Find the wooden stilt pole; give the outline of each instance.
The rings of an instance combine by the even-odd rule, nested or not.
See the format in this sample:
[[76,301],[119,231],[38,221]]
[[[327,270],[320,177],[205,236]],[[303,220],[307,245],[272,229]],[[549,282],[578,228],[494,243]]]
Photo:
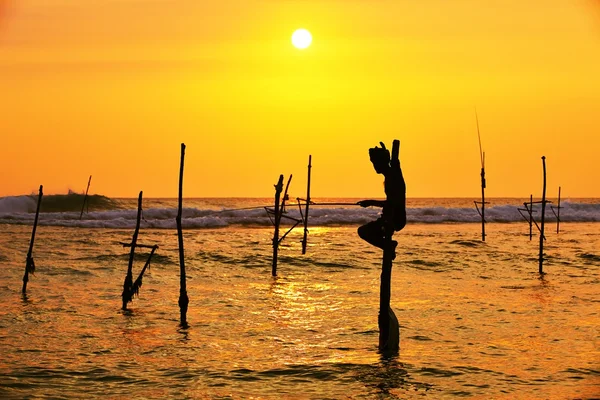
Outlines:
[[561,188],[559,185],[558,198],[557,217],[557,234],[559,233],[560,225],[560,211],[561,205],[560,207],[561,197]]
[[[380,303],[378,319],[379,331],[379,349],[383,354],[387,356],[395,354],[399,351],[399,326],[397,318],[390,306],[391,298],[391,275],[393,262],[395,251],[392,241],[394,230],[394,220],[393,215],[387,214],[385,224],[385,242],[383,254],[382,268],[380,286]],[[397,171],[400,172],[399,155],[399,141],[394,139],[392,149],[391,161],[392,175]],[[395,209],[390,206],[390,210]],[[390,201],[389,197],[386,201]]]
[[546,169],[545,156],[542,156],[543,170],[543,178],[542,205],[541,215],[540,234],[540,239],[539,262],[539,273],[543,275],[543,253],[544,231],[545,216],[546,196]]
[[131,248],[128,266],[127,274],[124,283],[122,297],[122,309],[125,310],[127,309],[127,304],[132,301],[133,278],[132,273],[133,264],[138,235],[140,226],[142,210],[142,198],[144,192],[140,191],[138,199],[138,209],[137,216],[136,225],[132,239]]
[[532,234],[533,218],[533,198],[531,193],[530,195],[530,199],[529,214],[530,218],[529,219],[529,226],[530,230],[529,231],[529,237],[531,242],[532,238]]
[[311,172],[311,162],[313,156],[309,155],[308,171],[307,190],[306,204],[305,208],[304,223],[304,231],[302,243],[302,254],[305,254],[306,252],[307,243],[308,225],[309,207],[311,199],[310,196]]
[[79,219],[81,220],[82,219],[82,215],[84,211],[87,200],[88,194],[89,189],[92,177],[92,175],[90,175],[89,178],[85,194],[84,198],[80,215]]
[[280,212],[280,199],[281,193],[283,189],[283,182],[284,176],[280,175],[278,182],[275,186],[276,194],[275,192],[274,213],[274,222],[275,226],[273,240],[272,238],[273,248],[272,273],[272,277],[277,275],[277,263],[279,240],[279,236]]
[[34,274],[35,270],[35,265],[32,253],[34,244],[35,237],[39,215],[40,207],[43,195],[43,185],[40,185],[35,217],[32,232],[29,248],[26,260],[26,266],[24,275],[23,280],[22,293],[25,294],[26,293],[27,285],[29,278],[29,273]]
[[485,175],[485,169],[484,165],[485,159],[485,153],[483,153],[483,162],[481,170],[481,181],[482,203],[481,207],[482,229],[482,241],[485,241],[486,236],[485,229],[485,190],[486,186]]
[[477,111],[475,110],[478,138],[480,151],[481,165],[481,170],[480,174],[481,178],[481,198],[482,196],[481,205],[481,211],[477,206],[479,202],[475,201],[475,205],[477,210],[481,217],[482,231],[482,241],[485,241],[486,234],[485,231],[485,190],[486,186],[485,173],[485,153],[482,149],[480,132],[479,127]]
[[181,158],[180,167],[178,205],[178,212],[176,220],[178,235],[180,270],[180,294],[178,303],[180,308],[180,322],[182,326],[187,325],[187,312],[189,301],[186,285],[186,275],[184,253],[184,248],[182,228],[182,204],[183,182],[184,161],[186,145],[182,143],[181,146]]

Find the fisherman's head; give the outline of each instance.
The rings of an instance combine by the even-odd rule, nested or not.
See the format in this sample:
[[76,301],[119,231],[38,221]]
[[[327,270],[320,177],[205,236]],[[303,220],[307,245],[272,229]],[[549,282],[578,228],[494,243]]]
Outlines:
[[380,141],[381,148],[377,147],[371,148],[369,150],[370,159],[374,167],[375,171],[379,174],[383,173],[389,168],[390,164],[390,152],[386,149],[384,144]]

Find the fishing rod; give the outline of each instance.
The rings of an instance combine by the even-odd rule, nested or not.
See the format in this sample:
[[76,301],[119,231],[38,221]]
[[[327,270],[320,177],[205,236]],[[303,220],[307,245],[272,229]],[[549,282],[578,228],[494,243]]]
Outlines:
[[[330,202],[318,203],[310,201],[310,206],[355,206],[359,205],[358,202]],[[263,209],[271,206],[254,206],[252,207],[247,207],[228,209],[221,210],[217,210],[211,211],[215,213],[228,212],[258,209]],[[307,203],[286,203],[287,206],[305,205]]]

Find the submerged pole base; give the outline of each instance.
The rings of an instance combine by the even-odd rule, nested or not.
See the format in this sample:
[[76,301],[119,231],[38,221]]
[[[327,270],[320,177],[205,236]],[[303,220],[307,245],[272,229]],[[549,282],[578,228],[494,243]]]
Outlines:
[[[388,308],[388,326],[386,327],[382,326],[382,317],[379,318],[379,350],[382,355],[389,356],[397,355],[399,352],[399,339],[400,335],[398,319],[392,309]],[[386,328],[388,329],[381,329]]]
[[189,298],[187,294],[187,291],[182,291],[181,290],[179,299],[178,304],[180,308],[180,322],[182,326],[187,326],[187,313],[189,301]]

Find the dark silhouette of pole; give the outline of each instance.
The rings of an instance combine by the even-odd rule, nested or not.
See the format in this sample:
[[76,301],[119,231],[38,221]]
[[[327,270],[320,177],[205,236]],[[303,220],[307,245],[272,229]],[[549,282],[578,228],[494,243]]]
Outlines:
[[277,263],[279,240],[279,235],[280,213],[280,199],[281,193],[283,189],[283,182],[284,176],[280,175],[278,182],[275,186],[275,190],[274,215],[274,226],[275,224],[274,235],[272,240],[273,246],[272,274],[272,276],[277,276]]
[[81,220],[85,207],[88,195],[88,193],[92,177],[92,175],[90,175],[89,178],[85,194],[84,198],[80,215],[79,219]]
[[304,231],[302,243],[302,254],[306,253],[307,242],[308,226],[308,222],[310,199],[310,195],[311,173],[311,162],[313,156],[309,155],[308,171],[307,190],[306,204],[305,208],[304,225]]
[[33,249],[36,231],[38,220],[41,203],[43,195],[43,185],[40,185],[35,217],[32,232],[29,248],[26,260],[26,266],[24,275],[23,280],[22,293],[25,294],[26,293],[27,285],[29,278],[29,273],[34,274],[35,270],[35,265],[32,253]]
[[131,290],[131,297],[139,294],[139,289],[141,288],[143,280],[143,276],[148,267],[149,268],[152,257],[157,249],[158,249],[158,245],[154,245],[150,246],[146,245],[141,245],[137,244],[136,247],[150,247],[151,251],[145,264],[138,276],[138,277],[133,284]]
[[481,205],[481,213],[480,211],[482,226],[482,241],[485,241],[485,190],[486,186],[485,175],[485,154],[482,149],[481,139],[479,126],[478,119],[477,111],[475,110],[476,117],[476,121],[478,137],[480,151],[481,165],[481,170],[480,174],[481,178],[481,198],[482,196]]
[[545,156],[542,156],[543,172],[543,183],[542,200],[541,204],[542,204],[541,216],[540,233],[540,240],[539,261],[539,273],[543,275],[543,253],[544,231],[545,216],[546,196],[546,169]]
[[[399,326],[397,318],[390,306],[391,298],[391,275],[393,262],[395,251],[392,241],[394,230],[394,217],[393,212],[394,208],[390,207],[386,216],[384,237],[385,241],[384,246],[381,277],[380,284],[380,303],[378,319],[379,331],[379,349],[385,355],[391,355],[397,353],[399,349]],[[400,171],[399,156],[399,140],[393,140],[392,151],[390,165],[393,172]],[[390,202],[389,194],[386,194],[386,201]]]
[[132,301],[133,287],[133,278],[132,271],[135,252],[140,225],[141,220],[142,208],[142,198],[144,192],[140,191],[138,199],[138,209],[137,216],[136,225],[132,239],[131,246],[130,254],[127,273],[124,283],[122,297],[122,309],[125,310],[127,309],[127,304]]
[[[481,172],[481,183],[482,201],[481,208],[482,230],[482,241],[485,241],[486,234],[485,231],[485,190],[486,186],[485,175],[485,169],[482,165]],[[485,160],[485,153],[483,153],[483,160]]]
[[560,207],[561,197],[561,188],[559,185],[558,197],[557,216],[557,234],[559,233],[560,223],[560,211],[561,205]]
[[532,235],[533,217],[533,198],[531,193],[530,195],[530,202],[529,213],[530,217],[529,222],[529,234],[530,242],[532,239]]
[[180,317],[181,325],[187,325],[187,312],[189,301],[186,285],[186,275],[184,253],[184,248],[182,228],[182,205],[183,183],[184,159],[186,146],[182,142],[181,147],[181,160],[180,165],[178,205],[178,212],[176,220],[178,235],[180,270],[180,294],[178,303],[180,308]]

